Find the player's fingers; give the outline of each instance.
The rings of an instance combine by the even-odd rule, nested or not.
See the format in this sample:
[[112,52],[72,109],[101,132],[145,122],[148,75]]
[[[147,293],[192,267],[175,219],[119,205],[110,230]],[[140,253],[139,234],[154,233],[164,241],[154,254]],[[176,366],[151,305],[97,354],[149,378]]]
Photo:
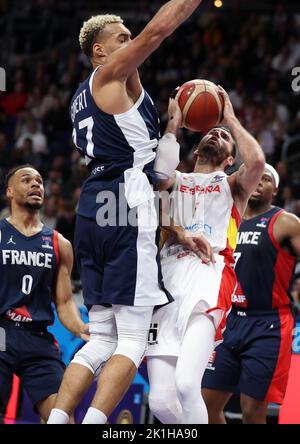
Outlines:
[[216,263],[215,256],[214,258],[214,253],[212,248],[210,244],[208,247],[207,253],[208,257],[212,263]]
[[209,258],[200,250],[199,249],[197,255],[199,256],[203,263],[207,264],[207,266],[210,262]]
[[178,90],[180,87],[175,88],[172,92],[171,91],[170,98],[176,99],[175,98],[177,94]]
[[210,263],[209,262],[209,258],[208,258],[206,253],[203,250],[203,246],[200,245],[200,246],[193,240],[191,240],[190,243],[190,249],[206,264]]
[[194,238],[194,242],[197,244],[198,248],[199,249],[200,249],[202,254],[204,254],[208,261],[209,262],[215,263],[215,261],[212,247],[211,246],[207,239],[205,237],[201,236],[202,237],[198,237]]
[[183,91],[184,90],[180,88],[182,87],[177,87],[175,91],[176,91],[176,94],[174,98],[177,102],[178,103],[180,97]]
[[227,92],[224,89],[224,88],[219,85],[217,86],[218,92],[221,95],[225,101],[229,101],[229,97]]
[[189,241],[189,245],[186,246],[195,253],[202,259],[203,253],[202,254],[201,250],[197,244],[191,239]]
[[86,334],[81,334],[80,336],[82,340],[85,340],[83,341],[88,342],[90,340],[90,336]]

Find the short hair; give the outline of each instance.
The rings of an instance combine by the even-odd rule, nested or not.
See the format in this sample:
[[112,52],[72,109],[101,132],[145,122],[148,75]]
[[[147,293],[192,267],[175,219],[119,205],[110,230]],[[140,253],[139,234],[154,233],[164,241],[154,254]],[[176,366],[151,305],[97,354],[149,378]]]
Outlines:
[[27,168],[31,168],[35,170],[37,169],[32,165],[30,164],[24,164],[22,165],[16,166],[9,170],[5,177],[4,183],[5,189],[8,187],[8,183],[10,179],[15,173],[21,169]]
[[86,56],[91,57],[92,55],[92,51],[93,45],[97,38],[99,33],[102,32],[107,24],[116,23],[124,23],[121,17],[116,15],[108,14],[101,15],[93,16],[88,20],[84,22],[79,35],[79,40],[80,46],[83,52]]
[[231,154],[233,158],[235,158],[237,149],[235,141],[231,131],[229,127],[225,125],[217,125],[212,128],[212,129],[217,128],[222,129],[229,133],[231,136],[233,140],[232,152]]

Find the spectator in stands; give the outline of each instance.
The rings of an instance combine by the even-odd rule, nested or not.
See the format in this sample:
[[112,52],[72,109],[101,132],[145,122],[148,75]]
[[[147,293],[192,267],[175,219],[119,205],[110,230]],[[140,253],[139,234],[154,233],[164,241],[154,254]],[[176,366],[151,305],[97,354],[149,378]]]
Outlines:
[[282,198],[284,202],[284,203],[283,207],[285,211],[294,213],[295,209],[295,201],[292,187],[288,185],[286,185],[283,189],[282,194]]
[[21,149],[23,145],[24,140],[28,138],[32,140],[33,153],[36,155],[40,155],[44,154],[45,155],[48,153],[47,148],[47,141],[46,137],[44,133],[38,129],[38,124],[37,120],[32,117],[30,117],[27,123],[27,131],[20,136],[16,143],[16,148]]
[[3,96],[0,102],[0,106],[4,111],[6,115],[11,116],[16,116],[19,111],[24,108],[28,99],[28,94],[25,90],[25,86],[23,82],[17,81],[13,92],[9,92]]

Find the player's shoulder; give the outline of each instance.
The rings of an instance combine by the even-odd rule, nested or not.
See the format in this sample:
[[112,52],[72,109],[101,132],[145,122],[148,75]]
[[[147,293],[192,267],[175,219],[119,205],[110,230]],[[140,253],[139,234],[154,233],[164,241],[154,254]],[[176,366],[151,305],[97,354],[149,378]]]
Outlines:
[[0,219],[0,228],[4,228],[9,226],[8,225],[6,222],[6,219]]
[[60,247],[64,247],[68,248],[73,246],[72,245],[70,241],[66,238],[59,232],[55,230],[54,230],[57,235],[59,246]]
[[277,221],[283,225],[287,224],[288,226],[293,227],[298,227],[300,224],[300,219],[294,214],[283,209],[280,209],[280,213],[278,217]]

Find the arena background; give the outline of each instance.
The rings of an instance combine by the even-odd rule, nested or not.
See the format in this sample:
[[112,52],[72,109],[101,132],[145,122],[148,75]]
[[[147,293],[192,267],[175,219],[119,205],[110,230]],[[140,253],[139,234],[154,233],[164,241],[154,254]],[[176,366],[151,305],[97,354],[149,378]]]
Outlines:
[[[121,15],[134,36],[139,32],[164,2],[155,0],[150,1],[110,0],[0,0],[0,218],[8,217],[8,209],[3,192],[3,179],[8,169],[18,164],[33,163],[41,171],[45,181],[46,196],[43,211],[43,221],[60,232],[72,242],[80,187],[88,172],[72,144],[68,105],[78,83],[89,75],[90,67],[88,60],[79,52],[78,35],[83,20],[94,14],[109,12]],[[207,79],[223,86],[229,93],[237,115],[245,126],[259,141],[269,162],[275,166],[281,178],[280,188],[275,203],[300,217],[300,4],[296,1],[254,0],[250,2],[241,0],[206,0],[193,17],[178,29],[144,64],[140,71],[144,87],[152,96],[158,108],[163,129],[166,123],[168,98],[171,91],[177,86],[193,78]],[[149,422],[154,421],[147,408],[147,381],[144,363],[127,396],[112,417],[110,422]],[[300,385],[297,381],[300,370],[297,331],[293,345],[292,379],[289,384],[286,402],[282,409],[280,422],[300,422],[299,414],[293,404],[300,393]],[[15,418],[23,422],[38,422],[22,389],[14,378],[10,403],[2,413],[8,423]],[[180,136],[181,150],[180,171],[192,171],[194,159],[191,148],[200,136],[182,129]],[[67,363],[81,343],[70,335],[56,322],[52,329],[60,344],[64,359]],[[296,313],[300,313],[300,264],[296,268],[294,285],[292,291]],[[74,293],[84,318],[87,313],[82,305],[80,280],[75,265],[72,276]],[[228,419],[240,421],[238,403],[233,402],[228,408]],[[277,422],[278,408],[270,405],[269,422]],[[91,396],[90,392],[76,415],[79,420]]]

